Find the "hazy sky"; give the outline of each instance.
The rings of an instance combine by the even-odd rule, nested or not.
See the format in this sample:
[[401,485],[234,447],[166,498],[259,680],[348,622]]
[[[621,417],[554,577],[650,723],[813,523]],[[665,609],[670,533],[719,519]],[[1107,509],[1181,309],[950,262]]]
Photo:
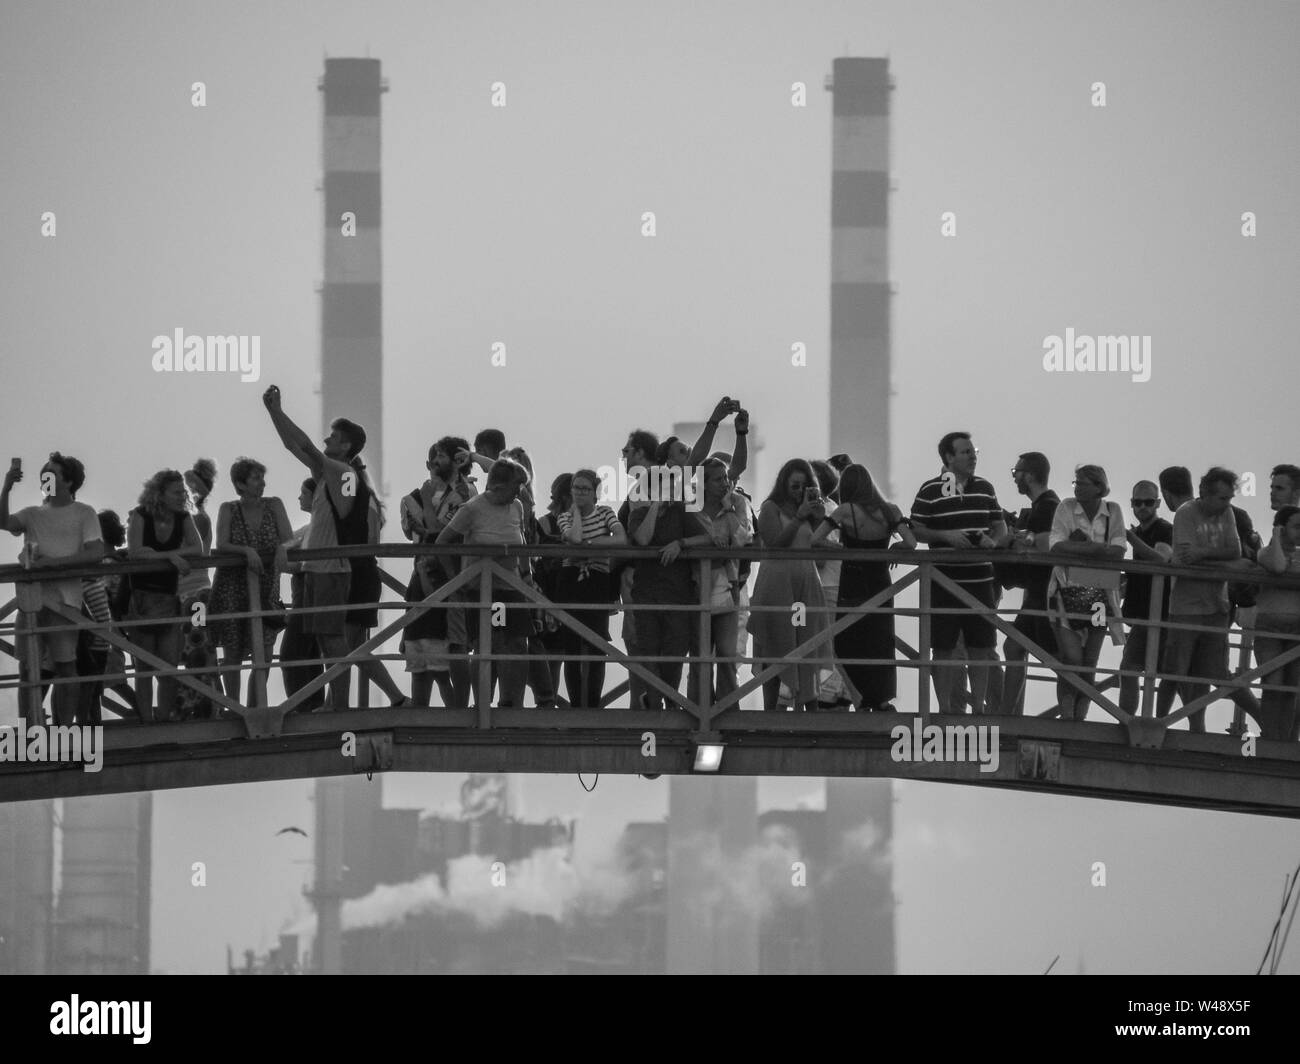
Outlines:
[[[265,384],[280,384],[288,413],[315,432],[321,253],[321,95],[324,56],[379,57],[392,89],[383,99],[386,478],[394,493],[416,485],[432,439],[496,424],[532,451],[542,481],[575,466],[614,463],[627,428],[701,419],[723,392],[743,398],[774,457],[826,455],[831,97],[821,87],[835,55],[890,56],[893,75],[891,241],[895,393],[892,483],[901,503],[936,466],[935,441],[951,427],[974,431],[984,473],[1014,507],[1008,470],[1020,450],[1048,452],[1062,494],[1078,461],[1105,465],[1124,510],[1131,481],[1177,461],[1199,472],[1214,462],[1263,477],[1275,462],[1300,460],[1294,431],[1296,236],[1300,215],[1297,45],[1300,9],[1293,3],[657,3],[6,4],[0,46],[0,232],[0,332],[5,380],[0,415],[8,448],[33,470],[56,447],[87,461],[86,502],[127,510],[149,474],[211,454],[224,472],[212,506],[232,494],[224,471],[239,453],[266,461],[271,490],[291,500],[302,471],[282,451],[259,402]],[[1284,821],[916,784],[901,786],[896,854],[900,967],[905,971],[1033,971],[1083,955],[1089,972],[1255,970],[1287,871],[1300,859],[1300,826]],[[310,844],[261,838],[267,822],[310,819],[306,782],[159,794],[155,804],[154,967],[216,971],[226,946],[266,945],[298,905]],[[531,817],[571,812],[593,839],[666,812],[666,783],[605,777],[590,797],[570,778],[532,778],[522,787]],[[262,381],[152,372],[150,339],[175,330],[262,337]],[[1065,332],[1151,336],[1152,379],[1043,372],[1043,339]],[[389,804],[439,804],[459,779],[389,780]],[[791,804],[816,783],[764,781],[763,804]],[[208,859],[209,888],[189,888],[190,861]],[[1109,886],[1089,888],[1092,861],[1108,861]],[[790,367],[792,342],[808,344],[808,367]],[[508,106],[489,107],[492,82],[507,83]],[[807,83],[808,107],[790,106],[793,81]],[[1265,495],[1243,501],[1259,523],[1268,515]],[[941,212],[956,212],[957,236],[940,236]],[[644,210],[656,212],[658,236],[639,235]],[[492,342],[508,344],[507,366],[490,366]],[[57,237],[41,237],[43,211],[57,213]],[[207,107],[190,106],[192,82],[206,83]],[[1242,212],[1256,212],[1258,235],[1242,237]],[[1106,107],[1089,102],[1097,81],[1106,83]],[[15,502],[36,500],[30,477]]]

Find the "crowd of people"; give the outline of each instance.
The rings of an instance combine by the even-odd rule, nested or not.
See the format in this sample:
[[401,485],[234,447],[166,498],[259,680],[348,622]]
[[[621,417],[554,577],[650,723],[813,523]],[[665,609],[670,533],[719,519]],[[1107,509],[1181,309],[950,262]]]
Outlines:
[[[288,551],[378,544],[387,515],[362,462],[365,429],[339,417],[320,447],[285,413],[277,387],[262,397],[274,430],[307,472],[296,501],[307,520],[295,530],[283,501],[266,493],[266,465],[242,456],[229,469],[235,498],[220,504],[214,525],[204,507],[216,484],[216,463],[202,458],[185,474],[168,468],[149,478],[127,520],[76,501],[86,475],[80,460],[55,452],[41,469],[42,503],[11,512],[9,495],[24,473],[15,459],[0,490],[0,524],[25,540],[26,564],[103,567],[103,576],[45,579],[22,613],[39,633],[42,672],[53,679],[55,722],[99,723],[106,685],[144,722],[216,715],[218,702],[157,671],[183,664],[231,699],[241,699],[241,663],[255,660],[248,704],[261,700],[277,638],[285,687],[292,695],[346,656],[398,706],[417,705],[468,706],[484,683],[505,707],[558,705],[596,708],[605,700],[610,616],[622,612],[622,640],[654,680],[629,672],[631,707],[670,708],[686,671],[689,697],[718,699],[734,693],[752,635],[754,672],[780,666],[762,685],[763,709],[893,711],[898,686],[889,560],[815,559],[816,549],[942,551],[933,568],[961,592],[934,581],[927,624],[939,713],[1022,714],[1029,654],[1061,663],[1056,702],[1062,719],[1084,720],[1091,700],[1068,675],[1090,687],[1106,636],[1123,648],[1118,706],[1135,713],[1155,625],[1161,628],[1156,713],[1162,717],[1229,680],[1229,632],[1235,624],[1263,673],[1259,699],[1246,684],[1230,687],[1238,731],[1248,714],[1266,739],[1300,739],[1300,658],[1266,669],[1300,641],[1300,589],[1252,583],[1251,572],[1300,574],[1300,466],[1279,463],[1270,473],[1271,534],[1266,543],[1234,499],[1239,478],[1227,468],[1212,467],[1198,481],[1177,465],[1132,486],[1129,525],[1101,465],[1079,464],[1066,499],[1050,489],[1051,465],[1041,451],[1020,453],[1009,477],[1028,505],[1015,514],[1003,509],[993,484],[976,473],[979,453],[968,431],[949,432],[938,442],[939,471],[920,485],[907,513],[883,496],[869,470],[846,455],[786,461],[761,503],[744,490],[749,414],[733,399],[719,400],[695,444],[636,429],[621,451],[627,469],[696,473],[700,498],[633,497],[616,510],[601,498],[601,476],[588,467],[555,477],[545,507],[534,496],[532,458],[495,429],[438,439],[427,451],[427,478],[399,501],[400,531],[415,544],[561,544],[593,553],[520,555],[492,574],[491,607],[482,606],[479,581],[459,575],[470,559],[448,552],[416,558],[407,581],[401,648],[411,688],[405,695],[380,659],[358,652],[378,623],[381,574],[374,554],[288,562]],[[104,626],[127,622],[121,631],[136,647],[133,688],[123,681],[123,654],[96,630],[72,631],[60,607],[76,610]],[[1096,564],[1127,558],[1146,563],[1214,567],[1213,574],[1164,578],[1159,607],[1153,605],[1153,576]],[[350,668],[338,668],[296,707],[309,712],[350,706]],[[771,553],[751,582],[749,558],[716,558],[704,573],[689,548],[737,549],[752,545]],[[1007,588],[1024,592],[1000,660],[995,619]],[[716,429],[734,417],[735,452],[713,452]],[[243,565],[208,568],[194,564],[211,552],[243,557]],[[829,644],[805,654],[805,645],[837,620],[847,621]],[[149,572],[120,573],[113,559],[164,561]],[[652,557],[622,558],[603,549],[628,545],[657,549]],[[565,607],[567,624],[533,600],[528,588]],[[1205,731],[1204,704],[1187,718],[1191,731]],[[291,576],[291,606],[279,598],[282,573]],[[442,588],[446,603],[420,605]]]

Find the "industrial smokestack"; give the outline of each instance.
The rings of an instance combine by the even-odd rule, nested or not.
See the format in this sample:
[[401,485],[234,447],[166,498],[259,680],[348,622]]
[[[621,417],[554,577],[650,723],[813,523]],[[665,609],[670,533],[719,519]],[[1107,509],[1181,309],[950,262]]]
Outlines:
[[380,97],[388,88],[381,76],[379,59],[327,59],[325,74],[319,85],[324,94],[324,280],[321,311],[321,385],[323,416],[327,427],[329,419],[343,415],[363,425],[369,437],[364,457],[376,489],[384,494],[382,434],[381,139]]
[[[836,58],[827,87],[833,94],[832,244],[830,400],[830,440],[832,452],[844,452],[870,469],[878,484],[890,485],[889,455],[891,374],[890,355],[890,287],[888,275],[889,95],[892,87],[886,58]],[[892,498],[892,484],[885,492]]]
[[[891,374],[890,339],[891,290],[888,274],[889,94],[893,87],[886,58],[838,58],[826,86],[833,94],[832,250],[831,304],[830,443],[833,452],[844,452],[871,470],[877,484],[889,485],[885,495],[893,498],[890,441]],[[895,972],[894,904],[892,888],[892,784],[887,780],[833,779],[826,782],[827,840],[836,873],[823,888],[821,901],[826,935],[822,945],[823,970],[833,974]]]
[[[321,389],[323,434],[332,418],[344,416],[360,424],[368,433],[364,459],[377,492],[386,493],[383,469],[381,214],[381,95],[388,90],[377,59],[326,59],[325,74],[318,85],[324,95],[323,141],[324,265],[321,311]],[[316,877],[311,897],[318,916],[318,932],[313,955],[319,973],[332,974],[342,971],[341,902],[351,895],[345,873],[351,833],[345,823],[346,811],[358,798],[357,780],[318,780],[316,784]],[[366,682],[358,688],[361,704],[365,704]]]
[[149,943],[152,795],[148,792],[137,794],[117,794],[65,799],[62,806],[62,883],[58,901],[54,972],[65,975],[143,975],[149,973]]
[[54,802],[48,800],[0,804],[0,975],[45,975],[54,972],[51,953],[54,876]]

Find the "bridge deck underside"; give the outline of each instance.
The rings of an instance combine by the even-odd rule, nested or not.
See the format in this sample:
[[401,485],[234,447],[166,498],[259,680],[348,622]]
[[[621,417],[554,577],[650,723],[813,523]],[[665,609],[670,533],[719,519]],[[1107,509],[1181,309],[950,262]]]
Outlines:
[[[691,774],[699,736],[688,713],[618,710],[494,710],[492,729],[476,728],[476,709],[360,709],[286,718],[281,736],[249,740],[239,720],[144,726],[124,724],[105,727],[103,768],[93,773],[76,764],[0,762],[0,802],[390,771],[651,774]],[[1256,740],[1252,757],[1245,754],[1242,739],[1170,731],[1159,750],[1131,745],[1125,728],[1113,724],[1005,717],[933,716],[929,721],[939,729],[998,725],[996,769],[991,747],[977,748],[972,739],[964,761],[899,760],[923,749],[911,732],[922,725],[913,715],[797,714],[730,710],[713,721],[725,749],[719,775],[873,777],[925,780],[1300,818],[1300,751],[1295,744]],[[905,740],[892,734],[900,725],[909,731]]]

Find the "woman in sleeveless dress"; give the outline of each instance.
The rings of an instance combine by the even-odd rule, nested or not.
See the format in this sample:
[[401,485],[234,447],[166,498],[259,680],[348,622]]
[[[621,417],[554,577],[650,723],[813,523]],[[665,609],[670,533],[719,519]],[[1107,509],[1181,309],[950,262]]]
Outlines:
[[[768,560],[761,562],[750,602],[751,614],[749,630],[754,639],[755,673],[790,655],[798,647],[826,629],[825,598],[814,560]],[[815,477],[807,460],[791,459],[782,466],[777,481],[759,513],[759,529],[763,545],[767,550],[806,549],[811,545],[813,528],[826,516]],[[808,662],[808,658],[829,658],[830,646],[821,647],[763,683],[764,710],[776,711],[783,680],[792,690],[795,704],[811,711],[816,707],[819,665]],[[799,616],[791,608],[797,603],[805,607]]]
[[[233,463],[230,476],[239,499],[223,503],[218,511],[216,542],[217,551],[243,553],[248,567],[221,567],[213,581],[209,611],[214,615],[250,612],[247,575],[250,571],[258,576],[259,610],[271,611],[273,616],[262,617],[263,660],[270,662],[275,637],[283,627],[283,606],[279,592],[279,575],[287,566],[285,544],[294,537],[284,505],[278,497],[264,498],[266,468],[260,463],[242,456]],[[212,621],[212,635],[223,654],[223,683],[228,697],[240,699],[241,673],[238,666],[253,653],[252,619],[223,617]],[[257,675],[265,680],[268,668],[257,669]],[[255,683],[250,690],[250,705],[258,688]]]
[[[839,484],[840,505],[824,520],[813,537],[813,545],[830,544],[831,533],[838,529],[844,549],[886,550],[895,534],[909,550],[917,547],[909,522],[896,507],[881,497],[867,468],[855,463],[845,469]],[[835,655],[842,659],[894,659],[894,629],[893,600],[887,600],[881,606],[859,615],[857,620],[834,637]],[[844,560],[840,572],[836,621],[891,585],[888,562]],[[893,711],[897,684],[896,667],[891,664],[845,664],[841,666],[859,695],[858,711]]]
[[[168,561],[172,568],[162,573],[132,573],[128,621],[153,621],[158,623],[127,626],[127,638],[174,669],[179,664],[181,651],[180,605],[177,591],[180,577],[191,570],[187,558],[202,557],[202,543],[189,512],[190,499],[181,472],[162,469],[146,482],[137,507],[130,514],[128,526],[128,558],[140,561]],[[157,712],[152,699],[154,666],[137,657],[135,661],[137,706],[143,723],[151,723],[156,719],[169,719],[177,709],[175,676],[159,677]]]

